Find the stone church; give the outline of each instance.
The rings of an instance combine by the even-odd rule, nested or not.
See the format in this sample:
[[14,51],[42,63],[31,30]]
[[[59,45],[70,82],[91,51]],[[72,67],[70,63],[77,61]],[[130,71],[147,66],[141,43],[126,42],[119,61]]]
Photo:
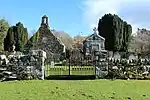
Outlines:
[[41,25],[38,31],[37,32],[38,37],[37,41],[32,44],[34,45],[31,45],[27,44],[30,50],[39,50],[37,49],[44,50],[46,52],[47,58],[48,59],[50,59],[57,56],[58,57],[60,57],[61,54],[65,53],[65,46],[61,40],[55,36],[51,30],[50,30],[48,22],[48,18],[45,14],[42,18]]

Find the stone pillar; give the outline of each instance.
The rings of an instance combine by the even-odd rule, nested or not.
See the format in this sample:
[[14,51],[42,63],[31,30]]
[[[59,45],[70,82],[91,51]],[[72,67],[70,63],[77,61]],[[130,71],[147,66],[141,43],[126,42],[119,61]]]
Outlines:
[[42,18],[41,24],[45,23],[44,22],[44,18]]
[[46,17],[46,24],[48,27],[48,17]]
[[46,58],[46,52],[42,50],[40,52],[40,56],[42,61],[41,66],[42,71],[42,75],[41,79],[44,80],[45,72],[45,66],[44,62]]
[[45,72],[45,68],[44,63],[45,59],[46,58],[42,57],[42,80],[44,80]]
[[64,48],[63,46],[63,51],[65,54],[66,50],[66,47],[63,43]]

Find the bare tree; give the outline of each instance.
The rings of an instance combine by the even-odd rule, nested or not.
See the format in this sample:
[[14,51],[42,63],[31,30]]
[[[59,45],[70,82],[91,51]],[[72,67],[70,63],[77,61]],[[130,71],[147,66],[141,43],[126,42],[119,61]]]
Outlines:
[[74,37],[73,40],[73,46],[74,48],[83,49],[83,40],[87,37],[84,36],[78,35]]
[[134,51],[132,52],[146,53],[150,53],[150,41],[149,43],[150,39],[150,31],[145,29],[138,29],[137,33],[132,40],[130,44],[130,50]]
[[72,45],[73,41],[71,36],[67,33],[63,31],[61,31],[51,30],[55,36],[59,38],[65,45],[67,48],[72,48]]

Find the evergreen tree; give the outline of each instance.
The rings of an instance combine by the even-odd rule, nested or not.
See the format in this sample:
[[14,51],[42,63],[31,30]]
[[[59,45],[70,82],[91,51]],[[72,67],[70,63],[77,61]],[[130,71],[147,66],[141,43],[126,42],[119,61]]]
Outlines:
[[35,46],[37,41],[38,41],[39,37],[39,32],[37,30],[37,32],[33,34],[33,35],[27,42],[24,47],[25,50],[27,51],[31,49],[31,48],[35,48],[33,47]]
[[105,46],[106,50],[113,51],[124,51],[124,52],[128,51],[128,47],[132,31],[132,26],[126,22],[121,19],[118,15],[106,14],[99,20],[98,26],[98,30],[100,35],[105,38]]
[[[4,40],[4,50],[11,51],[11,48],[14,43],[15,43],[14,38],[14,36],[13,27],[10,27],[7,33],[7,35],[5,39]],[[8,42],[8,40],[9,40],[9,41]]]
[[3,51],[4,50],[3,46],[4,48],[4,44],[2,43],[4,43],[4,39],[6,35],[9,28],[9,26],[8,22],[4,19],[0,19],[0,51]]
[[24,50],[24,46],[28,40],[28,33],[26,28],[24,28],[23,24],[20,22],[15,25],[17,26],[14,26],[10,27],[7,33],[7,35],[4,41],[4,45],[5,51],[11,51],[12,45],[15,45],[16,49],[14,50],[18,51],[22,51],[21,52]]

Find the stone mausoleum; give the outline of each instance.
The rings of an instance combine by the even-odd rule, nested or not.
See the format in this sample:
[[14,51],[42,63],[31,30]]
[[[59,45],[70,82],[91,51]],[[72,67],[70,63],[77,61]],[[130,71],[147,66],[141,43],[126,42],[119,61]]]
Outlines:
[[108,64],[106,58],[107,60],[107,51],[105,49],[105,38],[104,38],[98,34],[97,29],[95,28],[93,29],[94,33],[86,38],[83,42],[83,51],[86,58],[89,58],[90,57],[92,61],[97,61],[94,64],[95,67],[96,65],[96,76],[100,78],[101,77],[103,77],[107,75],[108,73]]
[[95,28],[93,29],[94,33],[86,38],[83,42],[83,51],[85,55],[89,55],[93,53],[94,52],[106,52],[105,47],[105,38],[104,38],[98,34],[97,29]]

